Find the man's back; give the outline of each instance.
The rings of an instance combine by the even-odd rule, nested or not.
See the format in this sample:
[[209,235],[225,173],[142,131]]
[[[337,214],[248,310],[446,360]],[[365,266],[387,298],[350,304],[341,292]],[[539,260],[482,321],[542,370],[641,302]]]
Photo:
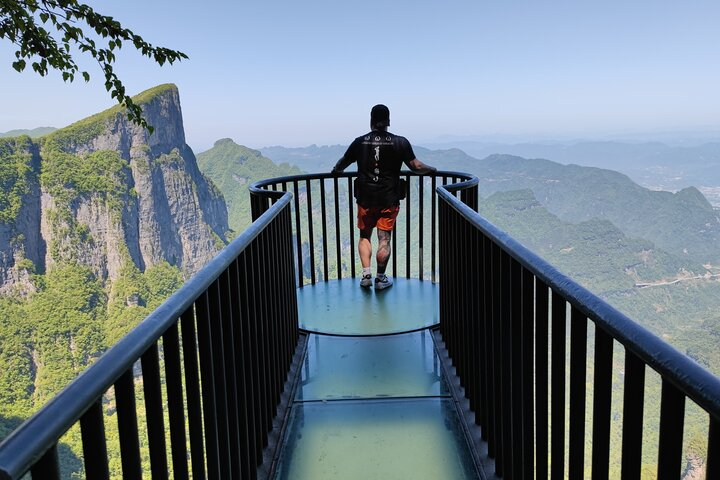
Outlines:
[[375,130],[355,139],[348,149],[344,157],[346,161],[358,163],[358,178],[357,187],[359,191],[357,197],[359,203],[366,206],[384,206],[395,205],[399,203],[398,187],[399,173],[404,163],[408,164],[415,156],[410,143],[403,137],[384,131]]

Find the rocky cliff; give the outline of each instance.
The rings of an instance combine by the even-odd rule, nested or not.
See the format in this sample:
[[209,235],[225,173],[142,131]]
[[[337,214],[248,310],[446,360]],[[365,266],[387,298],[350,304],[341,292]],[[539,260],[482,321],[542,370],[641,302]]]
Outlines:
[[134,101],[142,106],[145,117],[154,128],[153,134],[128,121],[121,108],[116,107],[88,118],[36,140],[26,137],[3,139],[0,143],[0,188],[4,195],[0,203],[0,292],[33,288],[27,278],[34,272],[43,273],[55,265],[69,262],[89,266],[100,280],[112,280],[118,277],[122,268],[132,262],[140,271],[164,261],[177,266],[189,277],[225,246],[228,226],[225,202],[220,192],[198,169],[195,156],[185,140],[178,90],[174,85],[162,85],[135,96]]

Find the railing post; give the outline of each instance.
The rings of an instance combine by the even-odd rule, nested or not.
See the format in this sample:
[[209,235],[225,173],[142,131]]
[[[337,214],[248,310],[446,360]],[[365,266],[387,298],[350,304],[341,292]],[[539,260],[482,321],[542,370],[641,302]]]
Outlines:
[[188,426],[190,445],[190,458],[192,466],[192,479],[205,480],[205,451],[203,439],[202,410],[200,388],[200,377],[198,365],[198,351],[194,307],[190,306],[181,316],[182,347],[183,351],[183,362],[185,378],[188,418]]
[[492,243],[485,235],[481,235],[482,243],[482,267],[481,272],[483,279],[482,297],[483,301],[483,309],[482,313],[484,342],[483,349],[483,398],[484,408],[481,416],[482,426],[482,438],[488,442],[488,453],[490,457],[494,458],[495,419],[496,421],[495,410],[494,354],[493,307],[493,286],[494,279],[492,275]]
[[673,385],[667,380],[663,379],[662,386],[658,455],[658,480],[665,480],[676,479],[680,477],[682,465],[682,450],[685,408],[685,396]]
[[142,472],[138,433],[133,372],[131,368],[125,372],[117,381],[114,388],[117,407],[117,415],[120,444],[123,478],[130,479],[142,479]]
[[145,398],[145,407],[147,419],[147,430],[149,445],[152,478],[167,478],[168,473],[163,412],[163,403],[161,391],[161,382],[159,370],[159,358],[157,344],[153,344],[141,358],[143,378],[143,387]]
[[720,478],[720,419],[717,418],[710,414],[709,422],[708,443],[706,471],[706,478],[709,479]]
[[109,479],[109,472],[106,441],[104,423],[104,415],[102,399],[98,399],[80,419],[83,450],[86,477],[100,480]]
[[60,479],[60,469],[58,456],[57,445],[54,445],[45,452],[37,463],[32,467],[32,478],[52,480]]
[[522,416],[523,456],[522,454],[523,479],[533,479],[535,474],[534,463],[534,433],[535,417],[533,413],[534,403],[534,390],[533,386],[534,380],[534,348],[533,343],[535,339],[534,318],[534,303],[535,293],[534,284],[535,278],[529,270],[522,268],[522,390]]
[[535,309],[536,313],[535,328],[535,367],[536,377],[535,381],[536,389],[535,400],[536,422],[535,432],[536,462],[536,479],[548,479],[549,429],[548,406],[549,365],[548,360],[549,348],[549,288],[541,279],[535,278]]
[[[173,324],[163,335],[163,349],[165,360],[166,384],[171,448],[174,479],[188,479],[187,453],[185,427],[185,419],[183,401],[182,375],[178,328],[177,324]],[[192,355],[196,352],[194,348],[189,352],[185,355]]]
[[565,377],[566,371],[565,367],[566,357],[566,302],[559,294],[552,292],[552,329],[551,336],[552,340],[551,363],[551,453],[551,479],[560,480],[564,478],[565,460],[565,392],[566,384]]
[[593,405],[592,478],[605,479],[609,477],[610,435],[611,421],[612,377],[613,342],[612,337],[605,332],[601,327],[596,326],[595,341]]
[[492,374],[493,380],[493,435],[488,442],[489,451],[493,451],[496,464],[496,473],[501,476],[503,472],[504,451],[503,446],[503,415],[505,411],[505,405],[503,405],[503,338],[501,308],[502,298],[501,255],[501,249],[495,244],[491,242],[492,314],[491,312],[493,339],[493,370]]
[[571,310],[570,337],[570,389],[569,412],[569,435],[568,439],[569,447],[569,463],[568,474],[569,478],[580,478],[584,477],[586,400],[587,356],[587,318],[573,306]]
[[635,354],[626,349],[625,354],[625,372],[623,406],[623,415],[621,469],[623,479],[640,479],[641,470],[644,403],[645,375],[645,366]]

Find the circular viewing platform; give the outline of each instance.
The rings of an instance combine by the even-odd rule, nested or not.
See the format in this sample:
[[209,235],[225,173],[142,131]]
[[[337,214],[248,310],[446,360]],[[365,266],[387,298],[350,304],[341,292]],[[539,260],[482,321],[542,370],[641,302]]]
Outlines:
[[299,325],[302,330],[313,333],[346,336],[371,336],[397,334],[416,331],[432,327],[439,323],[439,286],[428,280],[393,278],[394,286],[381,290],[360,287],[360,278],[346,278],[302,286],[297,291]]

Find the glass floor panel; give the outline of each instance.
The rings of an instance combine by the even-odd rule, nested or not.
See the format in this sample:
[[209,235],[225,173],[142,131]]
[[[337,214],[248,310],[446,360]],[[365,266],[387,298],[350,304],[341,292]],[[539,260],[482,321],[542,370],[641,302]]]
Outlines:
[[413,397],[450,395],[441,371],[430,331],[424,331],[413,333],[369,338],[351,337],[336,337],[321,335],[310,335],[306,355],[302,368],[300,383],[297,390],[296,400],[311,400],[386,397]]
[[297,290],[298,310],[300,328],[310,332],[340,335],[377,335],[415,331],[438,324],[439,320],[438,305],[439,286],[429,281],[423,281],[416,279],[394,278],[394,285],[390,288],[379,291],[361,288],[359,284],[359,278],[348,278],[307,285]]
[[389,400],[309,402],[294,404],[276,472],[275,478],[304,480],[343,479],[472,479],[479,478],[452,400],[445,398],[426,398],[414,400]]

